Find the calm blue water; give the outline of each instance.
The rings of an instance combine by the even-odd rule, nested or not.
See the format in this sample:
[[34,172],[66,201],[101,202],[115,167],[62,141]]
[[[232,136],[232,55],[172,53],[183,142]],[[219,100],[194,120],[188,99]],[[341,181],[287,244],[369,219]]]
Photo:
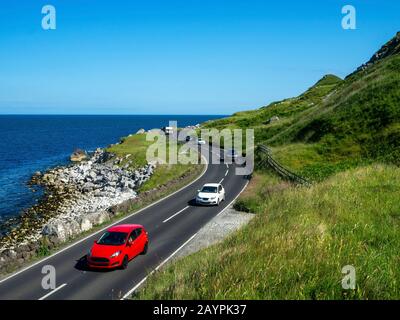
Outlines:
[[31,192],[26,185],[32,174],[37,171],[44,171],[51,167],[68,163],[70,154],[77,148],[91,151],[99,147],[103,147],[119,141],[119,138],[134,133],[141,128],[148,129],[164,127],[168,125],[169,120],[177,120],[180,127],[197,124],[212,119],[218,118],[222,116],[152,116],[136,115],[134,116],[0,116],[0,222],[8,217],[15,216],[23,209],[31,206],[39,195]]

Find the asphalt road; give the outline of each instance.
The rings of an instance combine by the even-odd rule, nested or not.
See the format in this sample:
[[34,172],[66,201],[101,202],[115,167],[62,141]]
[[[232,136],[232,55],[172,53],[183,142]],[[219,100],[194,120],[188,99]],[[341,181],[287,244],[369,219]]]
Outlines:
[[[133,259],[126,270],[98,271],[87,270],[81,262],[95,240],[101,236],[102,230],[77,243],[0,282],[0,299],[27,299],[31,300],[44,299],[55,299],[59,300],[68,299],[121,299],[134,288],[144,281],[147,275],[170,258],[177,251],[195,235],[198,230],[230,204],[243,189],[248,181],[246,177],[235,175],[235,165],[218,164],[209,164],[206,171],[202,177],[184,189],[149,207],[136,214],[126,218],[118,223],[132,223],[144,225],[149,233],[149,248],[147,254]],[[226,192],[226,201],[215,207],[202,207],[194,205],[192,201],[197,191],[206,183],[220,182],[224,185]],[[54,266],[56,271],[56,289],[44,290],[41,285],[44,275],[41,268],[46,265]],[[214,149],[207,152],[220,153],[220,150]]]

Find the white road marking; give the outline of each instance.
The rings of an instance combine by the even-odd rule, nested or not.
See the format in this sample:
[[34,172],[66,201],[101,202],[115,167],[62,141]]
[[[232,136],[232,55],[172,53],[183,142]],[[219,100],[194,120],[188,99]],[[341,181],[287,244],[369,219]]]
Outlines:
[[228,174],[229,170],[228,169],[225,173],[225,178]]
[[226,166],[229,170],[229,164],[226,164]]
[[185,210],[189,208],[189,206],[186,206],[186,207],[176,213],[165,220],[162,222],[165,223],[172,219],[176,216],[183,212]]
[[50,296],[51,295],[63,288],[63,287],[67,285],[65,282],[64,284],[63,284],[51,291],[47,294],[37,300],[43,300]]
[[127,298],[129,296],[146,281],[148,277],[152,274],[157,271],[166,263],[175,255],[185,246],[197,235],[197,233],[192,236],[183,244],[167,258],[159,265],[144,278],[129,291],[123,296],[121,300],[123,300]]
[[219,183],[220,185],[224,180],[224,178],[222,178]]
[[0,284],[28,270],[40,264],[65,251],[86,240],[97,234],[101,233],[111,227],[116,225],[149,208],[163,201],[185,189],[203,177],[207,170],[209,165],[207,158],[203,154],[202,156],[206,164],[202,174],[190,183],[176,191],[139,210],[134,212],[131,214],[122,218],[119,220],[107,226],[102,229],[95,231],[93,233],[74,243],[37,262],[23,269],[16,272],[5,278],[0,280]]

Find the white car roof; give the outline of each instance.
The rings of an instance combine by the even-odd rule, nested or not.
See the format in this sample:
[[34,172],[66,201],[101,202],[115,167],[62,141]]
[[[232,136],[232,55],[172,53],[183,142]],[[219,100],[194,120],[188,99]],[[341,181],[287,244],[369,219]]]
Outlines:
[[217,187],[221,184],[217,183],[209,183],[207,184],[206,184],[202,187],[207,187],[205,186],[210,187]]

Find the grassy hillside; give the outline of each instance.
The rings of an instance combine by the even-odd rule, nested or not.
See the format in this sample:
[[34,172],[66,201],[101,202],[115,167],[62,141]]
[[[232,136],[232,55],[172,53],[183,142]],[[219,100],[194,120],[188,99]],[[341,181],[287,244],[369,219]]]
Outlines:
[[[235,205],[237,209],[258,214],[250,224],[221,243],[183,259],[152,276],[137,298],[150,299],[361,299],[400,299],[398,261],[400,210],[400,69],[400,32],[368,62],[343,80],[331,75],[325,77],[299,97],[284,100],[256,110],[237,113],[231,117],[206,123],[207,128],[254,128],[256,141],[272,147],[274,158],[292,170],[314,180],[312,187],[298,187],[282,180],[271,171],[258,163],[249,187],[239,198]],[[342,268],[350,264],[356,268],[356,290],[342,290]]]
[[[249,187],[251,192],[243,196],[251,199],[257,193],[256,210],[258,214],[247,226],[220,244],[185,258],[161,271],[151,278],[137,298],[144,299],[369,299],[400,298],[400,275],[398,249],[400,245],[400,204],[398,197],[400,190],[400,168],[390,166],[374,165],[341,173],[310,188],[298,188],[276,181],[268,186],[256,183]],[[344,291],[341,286],[342,275],[341,268],[350,264],[356,268],[356,291]],[[256,182],[266,179],[258,176]]]
[[[362,71],[355,73],[343,80],[330,75],[323,78],[301,96],[275,103],[257,110],[238,113],[228,118],[207,123],[205,127],[228,128],[254,128],[256,142],[271,146],[277,159],[300,174],[312,180],[320,181],[339,171],[375,161],[383,161],[400,165],[400,55],[396,54],[379,61]],[[274,116],[280,117],[278,121],[267,123]]]
[[[239,112],[230,117],[212,121],[205,123],[203,127],[208,128],[215,128],[219,129],[230,128],[243,128],[241,129],[254,128],[256,135],[256,141],[259,142],[273,137],[283,129],[296,122],[297,117],[303,112],[308,110],[322,103],[323,99],[332,92],[343,80],[333,75],[325,76],[313,86],[300,96],[273,103],[269,105],[256,110]],[[278,117],[280,121],[269,122],[274,117]]]

